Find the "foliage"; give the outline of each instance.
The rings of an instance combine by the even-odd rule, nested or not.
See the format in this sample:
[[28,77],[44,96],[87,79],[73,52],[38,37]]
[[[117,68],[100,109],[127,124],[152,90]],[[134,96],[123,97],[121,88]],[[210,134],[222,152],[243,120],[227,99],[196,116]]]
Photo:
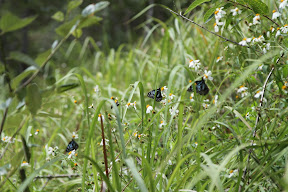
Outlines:
[[[51,48],[41,53],[34,59],[30,55],[15,51],[8,53],[1,62],[2,68],[1,82],[2,88],[0,111],[4,115],[1,120],[0,181],[1,191],[99,191],[104,188],[114,191],[281,191],[287,190],[287,111],[288,68],[287,57],[287,6],[278,10],[281,15],[275,16],[274,5],[259,0],[239,1],[195,1],[185,8],[185,16],[180,13],[174,12],[163,5],[150,5],[149,8],[157,7],[170,12],[171,17],[164,21],[154,18],[155,25],[151,26],[149,22],[141,24],[147,31],[146,36],[131,44],[123,44],[116,49],[102,50],[91,36],[83,33],[83,29],[93,26],[100,27],[102,18],[96,16],[100,10],[111,9],[109,3],[105,1],[89,5],[73,17],[69,17],[70,13],[82,4],[82,0],[76,0],[68,2],[66,11],[58,10],[51,17],[62,24],[54,30],[63,40],[54,42]],[[7,11],[0,19],[1,38],[30,24],[37,16],[21,19]],[[15,76],[10,74],[7,60],[22,62],[30,67]],[[78,149],[65,153],[68,143],[73,139]],[[137,19],[149,9],[144,9],[130,21]],[[6,25],[13,20],[18,22]],[[275,4],[281,7],[283,2]],[[210,21],[215,21],[214,26]]]

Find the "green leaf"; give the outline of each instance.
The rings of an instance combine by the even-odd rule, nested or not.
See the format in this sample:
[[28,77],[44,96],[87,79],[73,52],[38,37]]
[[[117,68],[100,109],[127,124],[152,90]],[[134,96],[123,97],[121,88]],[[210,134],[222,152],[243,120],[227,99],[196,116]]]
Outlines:
[[2,34],[13,31],[20,29],[28,25],[35,20],[37,16],[29,17],[22,19],[21,19],[18,17],[9,12],[5,12],[7,13],[3,15],[0,21],[0,29],[2,30]]
[[73,18],[75,19],[70,20],[72,21],[66,22],[58,27],[59,28],[55,28],[57,29],[55,30],[57,34],[64,37],[65,36],[69,33],[71,29],[76,23],[80,17],[80,15],[77,16]]
[[205,2],[211,1],[209,0],[195,0],[194,2],[190,4],[190,5],[187,9],[184,14],[185,15],[191,11],[198,6]]
[[24,151],[25,157],[28,163],[30,163],[31,154],[29,149],[27,145],[27,143],[24,137],[23,136],[22,134],[21,136],[21,140],[23,145],[23,149]]
[[67,12],[69,12],[76,8],[82,4],[83,0],[72,0],[74,1],[70,1],[68,4]]
[[64,21],[64,13],[60,11],[59,11],[55,13],[51,18],[57,21],[62,22]]
[[100,17],[95,16],[91,16],[86,18],[81,21],[78,27],[81,28],[87,27],[97,24],[99,24],[99,20],[100,21],[103,19]]
[[205,22],[212,16],[213,16],[214,13],[217,7],[218,9],[219,5],[219,4],[211,8],[205,13],[204,18],[204,22]]
[[36,111],[41,108],[42,100],[42,99],[39,88],[38,88],[37,84],[34,83],[27,86],[27,94],[25,100],[26,105],[29,111],[30,111],[32,115],[34,115],[38,112]]
[[31,74],[37,70],[37,68],[33,66],[32,66],[30,67],[29,67],[17,76],[16,77],[12,79],[11,83],[12,89],[15,89],[20,83],[23,79],[27,77]]
[[268,6],[260,0],[246,0],[246,2],[250,5],[253,10],[255,14],[261,14],[263,15],[268,14]]
[[12,52],[11,52],[8,59],[10,59],[18,61],[26,64],[32,66],[38,67],[37,63],[29,56],[23,53],[16,51]]
[[48,49],[48,50],[42,53],[38,54],[35,60],[35,61],[38,65],[42,65],[42,64],[47,58],[51,53],[51,49]]
[[103,2],[99,2],[94,5],[95,4],[91,4],[89,5],[85,8],[84,9],[82,12],[82,16],[86,17],[107,7],[110,3],[107,1],[101,1]]
[[60,93],[73,89],[79,86],[79,84],[77,83],[69,83],[71,84],[62,85],[59,87],[57,87],[57,92]]

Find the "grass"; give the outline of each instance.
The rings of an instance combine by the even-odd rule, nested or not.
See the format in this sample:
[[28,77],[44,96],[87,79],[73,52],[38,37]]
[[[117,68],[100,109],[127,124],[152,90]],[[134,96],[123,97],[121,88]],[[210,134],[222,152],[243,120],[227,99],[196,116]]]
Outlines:
[[[148,31],[147,35],[134,44],[123,44],[117,49],[112,49],[107,53],[101,51],[90,36],[83,42],[76,40],[60,48],[55,58],[48,62],[46,66],[55,66],[56,84],[48,86],[39,75],[35,80],[42,95],[42,104],[36,115],[31,115],[25,105],[19,105],[19,101],[15,96],[10,105],[7,119],[4,128],[5,135],[11,136],[19,129],[14,143],[1,142],[1,179],[0,186],[2,191],[78,191],[100,191],[104,184],[110,191],[177,191],[181,190],[212,191],[285,191],[287,184],[286,166],[287,152],[287,94],[281,88],[287,76],[287,61],[280,57],[281,42],[274,42],[271,51],[264,55],[250,49],[229,44],[179,18],[173,17],[165,23],[160,22]],[[190,93],[186,89],[196,80],[200,80],[205,69],[212,71],[213,81],[206,81],[210,90],[208,95],[203,96],[194,92],[194,101],[190,102]],[[146,96],[149,91],[164,86],[168,87],[168,94],[173,93],[176,97],[165,105],[161,104]],[[68,154],[64,152],[74,132],[80,137],[75,141],[80,145],[74,156],[68,160]],[[254,97],[256,91],[262,89],[272,65],[276,67],[267,84],[263,106],[259,108],[259,99]],[[106,147],[109,176],[105,174],[105,162],[101,142],[101,127],[105,130]],[[227,28],[222,35],[233,37],[239,42],[245,33],[235,29]],[[190,59],[200,59],[203,71],[197,72],[188,67]],[[76,82],[80,87],[61,92],[53,88]],[[242,85],[246,85],[248,94],[243,97],[236,90]],[[103,128],[98,120],[98,114],[104,115]],[[154,108],[152,113],[145,113],[148,104]],[[48,147],[53,147],[56,155],[48,154]],[[132,107],[127,108],[126,104],[136,102],[136,110]],[[195,13],[195,21],[200,22],[196,15],[204,15],[201,10]],[[112,96],[119,99],[120,106],[116,106]],[[170,114],[171,107],[178,109],[178,113]],[[213,101],[215,95],[220,96],[216,105]],[[22,161],[27,161],[30,165],[21,167]],[[217,56],[223,56],[223,61],[216,62]],[[260,122],[255,126],[256,118],[260,114]],[[261,63],[265,65],[263,70],[257,70]],[[25,176],[21,175],[20,169],[25,169]],[[166,123],[163,127],[159,127],[162,120]],[[202,108],[205,103],[210,105],[206,109]],[[97,84],[99,91],[93,91]],[[276,58],[280,58],[280,62],[276,63]],[[256,136],[252,137],[255,130]]]

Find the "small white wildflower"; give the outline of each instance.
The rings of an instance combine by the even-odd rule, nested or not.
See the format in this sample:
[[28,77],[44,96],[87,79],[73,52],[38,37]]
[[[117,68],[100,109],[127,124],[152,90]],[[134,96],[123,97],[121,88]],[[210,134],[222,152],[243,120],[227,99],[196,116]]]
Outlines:
[[38,135],[40,130],[38,128],[35,133],[34,134],[34,135]]
[[29,163],[25,161],[23,161],[21,165],[21,167],[29,166]]
[[253,25],[256,25],[261,23],[260,18],[260,14],[256,14],[256,15],[253,19]]
[[250,120],[250,113],[248,111],[245,115],[245,118]]
[[233,16],[240,15],[242,11],[236,7],[235,9],[231,9],[232,14]]
[[281,32],[286,34],[288,31],[288,24],[285,24],[284,26],[280,28]]
[[102,119],[103,123],[104,122],[104,118],[105,119],[103,115],[101,114],[99,114],[98,117],[98,121],[101,122],[101,117]]
[[[105,144],[106,146],[109,145],[109,140],[107,139],[105,139]],[[103,139],[102,139],[100,144],[98,145],[103,146]]]
[[198,146],[198,142],[196,142],[192,145],[196,148]]
[[216,22],[214,24],[214,30],[216,33],[219,32],[219,26],[221,26],[225,23],[224,22],[220,22],[220,21],[216,19]]
[[216,105],[217,105],[218,99],[218,95],[215,95],[215,96],[213,100],[213,104]]
[[280,28],[277,28],[277,31],[275,37],[280,36],[281,35],[281,31]]
[[237,170],[230,170],[229,173],[228,178],[230,178],[234,176],[235,176],[235,174],[239,171]]
[[190,60],[189,67],[189,68],[193,68],[195,71],[199,71],[197,70],[199,69],[201,65],[200,60]]
[[261,90],[257,91],[254,97],[257,98],[261,97],[261,96],[263,93],[263,91],[259,91]]
[[159,127],[160,128],[164,127],[166,124],[164,121],[161,121]]
[[74,156],[76,152],[75,149],[71,151],[68,153],[68,159],[70,159]]
[[190,97],[190,101],[193,102],[194,102],[194,93],[195,92],[191,93]]
[[160,101],[161,104],[166,105],[167,101],[167,99],[164,99]]
[[248,44],[247,43],[251,42],[251,38],[243,38],[243,40],[238,43],[243,46],[247,46]]
[[162,86],[164,87],[161,87],[161,92],[163,98],[164,96],[164,99],[167,95],[168,88],[166,86]]
[[281,0],[281,2],[279,6],[279,9],[283,9],[284,8],[288,5],[288,1],[286,0]]
[[242,98],[248,95],[248,93],[246,91],[248,88],[243,85],[241,86],[240,87],[237,91],[237,93],[241,93],[241,96]]
[[258,68],[258,70],[263,70],[264,64],[261,64]]
[[174,107],[173,107],[169,109],[170,114],[173,115],[173,114],[178,115],[179,111],[180,110],[178,110]]
[[273,18],[273,20],[276,19],[281,16],[281,13],[280,13],[275,10],[273,10],[272,20]]
[[93,88],[94,90],[94,92],[99,93],[100,91],[99,86],[97,85]]
[[219,8],[218,7],[214,13],[216,20],[218,20],[222,18],[222,16],[223,18],[226,13],[223,9],[225,8],[223,7]]
[[73,132],[72,135],[73,140],[74,139],[78,139],[78,134],[75,133],[77,132]]
[[87,108],[91,108],[94,109],[94,107],[93,103]]
[[153,111],[153,107],[149,105],[147,105],[146,108],[146,113],[151,113],[149,112]]
[[[56,156],[57,150],[58,150],[58,146],[54,147],[55,148],[50,147],[48,148],[47,153],[49,155]],[[47,149],[48,146],[46,144],[45,148]]]
[[217,63],[223,59],[223,56],[218,56],[220,57],[217,57],[216,63]]
[[206,79],[208,79],[212,81],[213,79],[212,75],[211,77],[212,73],[213,72],[205,70],[204,73],[204,79],[208,80]]
[[172,100],[174,99],[175,95],[171,93],[169,95],[169,99]]
[[269,49],[270,51],[270,43],[265,44],[267,43],[263,43],[263,53],[266,54]]

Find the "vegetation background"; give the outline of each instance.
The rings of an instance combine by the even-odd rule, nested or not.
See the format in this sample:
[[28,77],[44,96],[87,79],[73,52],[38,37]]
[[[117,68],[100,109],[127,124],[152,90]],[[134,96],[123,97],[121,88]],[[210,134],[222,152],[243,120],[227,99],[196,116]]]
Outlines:
[[[0,170],[0,191],[7,191],[286,191],[288,182],[287,167],[287,133],[288,111],[287,104],[288,70],[287,49],[288,45],[287,0],[276,1],[264,0],[220,0],[198,0],[192,1],[182,0],[136,1],[132,0],[110,1],[86,1],[80,0],[66,1],[0,0],[0,111],[1,115]],[[205,94],[201,92],[207,85],[210,93]],[[152,98],[146,97],[154,91]],[[197,83],[203,80],[205,85]]]

